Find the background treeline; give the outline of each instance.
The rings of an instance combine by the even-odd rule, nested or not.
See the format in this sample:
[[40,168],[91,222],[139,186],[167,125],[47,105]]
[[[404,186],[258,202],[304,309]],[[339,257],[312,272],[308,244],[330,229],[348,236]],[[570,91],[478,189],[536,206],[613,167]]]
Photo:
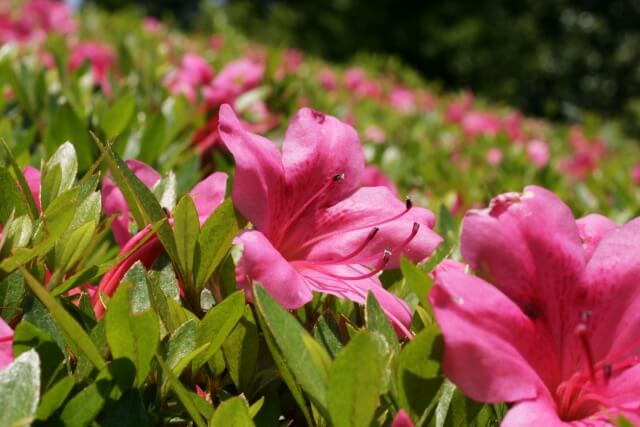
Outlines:
[[[606,117],[623,118],[629,130],[639,133],[640,101],[640,0],[597,1],[543,0],[516,2],[508,0],[460,0],[449,2],[414,0],[328,0],[320,1],[274,0],[190,1],[139,1],[149,13],[160,16],[172,13],[185,26],[210,24],[198,11],[207,10],[224,15],[232,25],[257,40],[290,46],[336,61],[349,61],[356,53],[373,52],[394,55],[419,70],[425,78],[442,83],[448,89],[469,88],[482,95],[517,107],[530,114],[573,120],[579,119],[585,111],[595,112]],[[131,3],[118,0],[96,0],[98,4],[116,7]]]

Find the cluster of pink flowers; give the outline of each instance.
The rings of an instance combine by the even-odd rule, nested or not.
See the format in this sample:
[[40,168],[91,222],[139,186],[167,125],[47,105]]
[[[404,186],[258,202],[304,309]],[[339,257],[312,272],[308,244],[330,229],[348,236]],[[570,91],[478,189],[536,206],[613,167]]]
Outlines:
[[76,28],[71,12],[64,3],[53,0],[28,0],[20,10],[12,10],[9,0],[2,0],[0,4],[0,41],[4,43],[10,42],[25,43],[41,43],[50,32],[57,32],[63,34],[68,34],[74,32]]

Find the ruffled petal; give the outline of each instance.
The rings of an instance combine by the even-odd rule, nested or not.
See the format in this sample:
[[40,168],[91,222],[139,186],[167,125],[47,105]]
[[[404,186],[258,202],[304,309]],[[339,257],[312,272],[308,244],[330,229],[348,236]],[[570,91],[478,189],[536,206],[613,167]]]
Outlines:
[[260,283],[269,293],[275,299],[284,307],[288,309],[299,308],[312,299],[312,294],[305,280],[273,246],[269,240],[261,232],[252,230],[243,232],[235,239],[234,243],[242,245],[243,249],[242,255],[236,267],[236,279],[239,287],[245,290],[248,299],[251,299],[251,288],[252,282]]
[[199,216],[201,224],[205,221],[222,202],[225,196],[227,180],[228,178],[227,174],[220,172],[216,172],[199,182],[189,193],[192,198]]
[[233,200],[239,211],[259,229],[266,230],[270,227],[272,221],[277,221],[273,214],[279,203],[279,197],[284,181],[284,176],[280,153],[273,143],[266,139],[245,130],[230,106],[224,105],[220,108],[219,119],[219,133],[224,143],[232,154],[236,163],[233,191]]
[[559,376],[556,358],[544,331],[523,313],[517,305],[497,289],[479,278],[457,271],[441,271],[436,276],[436,283],[429,296],[434,312],[443,334],[445,345],[443,368],[446,375],[467,395],[475,400],[483,402],[516,402],[536,398],[541,394],[548,394],[546,384],[557,384]]
[[344,179],[332,186],[331,191],[327,191],[319,202],[320,205],[328,206],[348,196],[360,185],[364,168],[364,154],[356,131],[350,126],[334,117],[303,107],[294,117],[287,130],[282,150],[282,160],[285,170],[287,186],[292,195],[302,204],[319,191],[323,186],[337,175],[344,174]]

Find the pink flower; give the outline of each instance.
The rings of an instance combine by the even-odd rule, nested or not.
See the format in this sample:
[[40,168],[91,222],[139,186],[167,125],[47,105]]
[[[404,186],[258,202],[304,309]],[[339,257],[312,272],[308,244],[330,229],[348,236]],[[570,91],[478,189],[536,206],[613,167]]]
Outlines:
[[494,136],[498,134],[502,128],[502,123],[499,117],[497,117],[489,113],[476,111],[473,111],[466,114],[462,120],[462,126],[465,136],[472,138],[481,135]]
[[144,18],[143,17],[142,25],[144,30],[149,33],[154,34],[160,32],[162,29],[162,24],[159,20],[154,17],[149,16]]
[[231,62],[225,66],[215,78],[210,85],[203,88],[203,94],[207,102],[209,108],[214,108],[224,103],[234,102],[238,96],[258,86],[263,78],[264,72],[264,64],[246,58],[242,58]]
[[[125,242],[120,251],[119,256],[129,254],[104,275],[98,286],[99,291],[92,296],[92,304],[98,320],[104,315],[105,308],[100,298],[101,292],[111,297],[115,292],[125,274],[138,260],[148,269],[163,251],[163,245],[155,234],[151,235],[151,227],[147,226],[130,238],[122,234],[122,225],[112,228],[116,239]],[[200,224],[203,224],[206,220],[223,201],[226,189],[227,174],[216,172],[199,182],[190,192],[199,217]],[[109,178],[105,178],[103,185],[107,187],[108,192],[104,197],[105,210],[110,210],[121,213],[127,224],[129,220],[128,207],[122,207],[124,201],[120,192],[113,189]],[[145,184],[152,181],[158,173],[142,162],[129,162],[133,169]]]
[[389,104],[394,108],[402,112],[406,113],[414,111],[416,107],[416,98],[414,92],[407,88],[398,86],[393,89],[389,95]]
[[71,71],[76,71],[86,61],[90,61],[92,74],[95,82],[100,85],[104,93],[108,96],[112,96],[112,90],[108,75],[109,71],[115,70],[115,55],[112,49],[108,46],[99,42],[92,41],[90,42],[82,42],[72,47],[69,62],[69,67]]
[[336,89],[337,85],[335,74],[331,69],[325,68],[320,71],[318,75],[318,80],[320,84],[324,89],[328,91],[332,91]]
[[389,179],[380,169],[375,166],[370,165],[365,167],[362,175],[361,186],[366,187],[375,187],[379,186],[386,187],[394,196],[398,197],[398,191],[396,186],[394,182]]
[[545,141],[536,139],[528,142],[526,148],[527,155],[530,161],[536,166],[541,168],[545,166],[548,162],[550,157],[549,146]]
[[281,152],[268,140],[245,130],[229,105],[223,105],[220,111],[220,135],[236,162],[233,193],[232,197],[237,208],[255,227],[240,234],[235,241],[244,248],[236,270],[238,284],[250,294],[251,284],[255,281],[263,285],[273,297],[288,309],[298,308],[311,300],[312,290],[363,303],[369,290],[373,292],[392,322],[401,333],[408,335],[411,313],[406,303],[383,288],[377,276],[382,269],[397,266],[400,253],[416,261],[426,258],[442,239],[431,230],[435,221],[432,212],[402,203],[383,187],[359,187],[364,169],[364,155],[356,133],[351,127],[334,118],[309,109],[302,109],[296,115],[287,130]]
[[522,136],[522,115],[518,112],[511,112],[504,120],[504,129],[509,137],[511,142],[515,142],[520,140]]
[[178,68],[166,76],[164,83],[173,95],[184,94],[188,100],[193,104],[196,100],[197,92],[200,87],[209,83],[213,77],[213,72],[206,60],[197,54],[187,53],[182,58]]
[[497,166],[500,165],[503,159],[503,151],[496,147],[492,147],[487,151],[486,158],[488,163],[493,166]]
[[23,174],[34,199],[34,201],[39,212],[41,209],[40,193],[41,181],[41,174],[39,170],[30,166],[26,166],[23,171]]
[[364,71],[360,68],[356,67],[352,67],[347,70],[345,74],[345,81],[346,85],[349,90],[355,90],[359,86],[365,81],[365,76]]
[[522,193],[507,193],[495,198],[486,210],[469,212],[462,223],[461,252],[472,268],[488,281],[459,271],[436,272],[436,284],[430,295],[436,317],[443,333],[445,344],[443,368],[446,375],[472,399],[485,402],[508,402],[513,404],[502,426],[526,426],[611,425],[611,418],[621,414],[635,422],[640,422],[640,290],[638,286],[640,242],[640,218],[619,227],[601,215],[590,215],[576,221],[568,207],[552,193],[540,187],[530,186]]
[[365,140],[371,141],[376,144],[380,144],[384,143],[386,136],[384,130],[378,126],[374,125],[370,125],[365,129],[364,136]]
[[473,94],[468,92],[464,92],[460,99],[450,103],[448,107],[445,115],[447,120],[451,122],[457,123],[461,122],[465,115],[471,108],[473,106],[474,100]]
[[12,344],[13,336],[13,331],[9,325],[0,317],[0,370],[4,369],[8,365],[14,360],[13,353],[13,348]]
[[[29,0],[20,10],[15,13],[0,11],[0,41],[9,42],[27,43],[32,42],[39,43],[43,41],[49,33],[56,32],[63,34],[68,34],[74,32],[76,26],[69,8],[62,2],[47,0]],[[5,4],[0,4],[0,8],[4,9]]]
[[348,89],[353,92],[362,97],[378,98],[382,92],[380,86],[374,81],[367,79],[363,70],[357,67],[354,67],[347,70],[345,76],[345,82]]

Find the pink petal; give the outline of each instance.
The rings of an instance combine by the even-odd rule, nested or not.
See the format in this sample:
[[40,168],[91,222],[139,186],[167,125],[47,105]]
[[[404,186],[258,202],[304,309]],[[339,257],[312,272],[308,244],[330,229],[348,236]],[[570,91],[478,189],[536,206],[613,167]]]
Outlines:
[[193,200],[201,223],[203,223],[223,201],[225,196],[227,180],[227,175],[221,172],[217,172],[210,175],[206,178],[198,183],[189,193]]
[[361,186],[365,187],[382,186],[387,187],[393,195],[397,196],[398,192],[397,188],[394,182],[389,179],[380,169],[374,166],[366,166],[362,177]]
[[0,370],[4,369],[7,365],[13,361],[13,348],[12,341],[14,332],[8,324],[0,317]]
[[391,427],[414,427],[414,425],[410,418],[405,411],[401,409],[396,415],[392,423]]
[[436,283],[429,296],[434,312],[443,334],[445,345],[443,366],[445,374],[467,395],[475,400],[485,402],[515,402],[535,398],[541,393],[547,393],[545,383],[540,374],[544,375],[549,384],[557,382],[558,374],[554,353],[543,332],[520,309],[517,305],[497,289],[479,278],[457,271],[447,271],[436,274]]
[[576,222],[587,258],[590,258],[604,236],[607,233],[616,227],[615,223],[606,217],[596,214],[591,214],[577,220]]
[[[336,265],[314,266],[307,262],[307,267],[299,271],[307,280],[308,286],[315,291],[329,294],[361,304],[365,304],[368,291],[372,292],[378,301],[394,327],[401,335],[409,337],[412,335],[408,328],[412,319],[412,313],[408,306],[403,300],[384,289],[376,276],[360,279],[354,279],[369,273],[368,269],[360,265]],[[355,277],[350,280],[344,279],[344,277]]]
[[33,196],[36,206],[39,212],[41,209],[40,195],[41,179],[41,175],[39,170],[30,166],[24,167],[23,173],[28,186]]
[[[443,239],[431,230],[435,221],[433,214],[425,209],[414,207],[407,212],[406,205],[395,197],[389,190],[383,187],[365,187],[359,189],[350,197],[323,211],[300,222],[290,232],[289,241],[298,248],[297,259],[304,255],[310,259],[323,260],[339,259],[352,253],[362,245],[375,227],[379,229],[376,235],[352,261],[369,265],[376,264],[383,255],[385,248],[393,252],[387,267],[392,268],[396,267],[401,254],[416,262],[421,261],[428,257]],[[406,245],[402,246],[412,235],[415,223],[419,224],[417,235]],[[401,217],[389,222],[384,222],[397,216]]]
[[244,231],[236,238],[235,243],[243,246],[242,256],[236,267],[236,279],[239,286],[246,291],[247,297],[251,299],[251,283],[256,282],[261,284],[269,293],[275,299],[284,307],[288,309],[294,309],[302,306],[312,299],[312,294],[305,280],[273,246],[260,231]]
[[[534,426],[557,427],[568,427],[576,424],[569,422],[564,422],[559,418],[555,408],[552,403],[540,400],[533,400],[519,403],[510,409],[500,427],[527,427]],[[589,420],[589,426],[600,427],[608,426],[611,424],[607,424]]]
[[222,105],[219,114],[220,119],[219,132],[223,141],[235,159],[236,165],[233,192],[233,200],[240,212],[258,228],[265,230],[269,228],[271,222],[279,219],[273,217],[274,208],[277,203],[277,198],[284,182],[284,175],[280,153],[272,142],[262,137],[246,131],[229,105]]
[[344,198],[353,192],[360,184],[364,167],[364,154],[356,131],[350,126],[333,117],[304,107],[296,115],[291,122],[286,133],[282,151],[282,161],[285,171],[287,184],[291,191],[293,196],[299,198],[299,204],[303,203],[337,175],[344,174],[344,179],[333,186],[331,191],[326,193],[321,204],[330,205]]
[[586,258],[576,223],[569,208],[551,192],[540,187],[530,186],[522,194],[508,193],[494,198],[489,209],[485,211],[473,211],[465,216],[461,238],[462,254],[472,267],[491,278],[491,282],[522,308],[525,312],[549,326],[557,353],[563,355],[563,372],[566,374],[575,370],[575,361],[582,353],[575,335],[575,326],[579,319],[580,310],[574,308],[582,305],[585,292],[583,274]]
[[[635,219],[622,227],[613,229],[603,237],[594,252],[586,268],[589,295],[584,307],[592,312],[593,318],[590,323],[592,344],[596,359],[603,357],[606,351],[617,352],[627,347],[626,355],[640,355],[640,349],[638,345],[638,330],[640,330],[640,289],[637,284],[640,276],[640,219]],[[634,341],[636,345],[629,347]]]

